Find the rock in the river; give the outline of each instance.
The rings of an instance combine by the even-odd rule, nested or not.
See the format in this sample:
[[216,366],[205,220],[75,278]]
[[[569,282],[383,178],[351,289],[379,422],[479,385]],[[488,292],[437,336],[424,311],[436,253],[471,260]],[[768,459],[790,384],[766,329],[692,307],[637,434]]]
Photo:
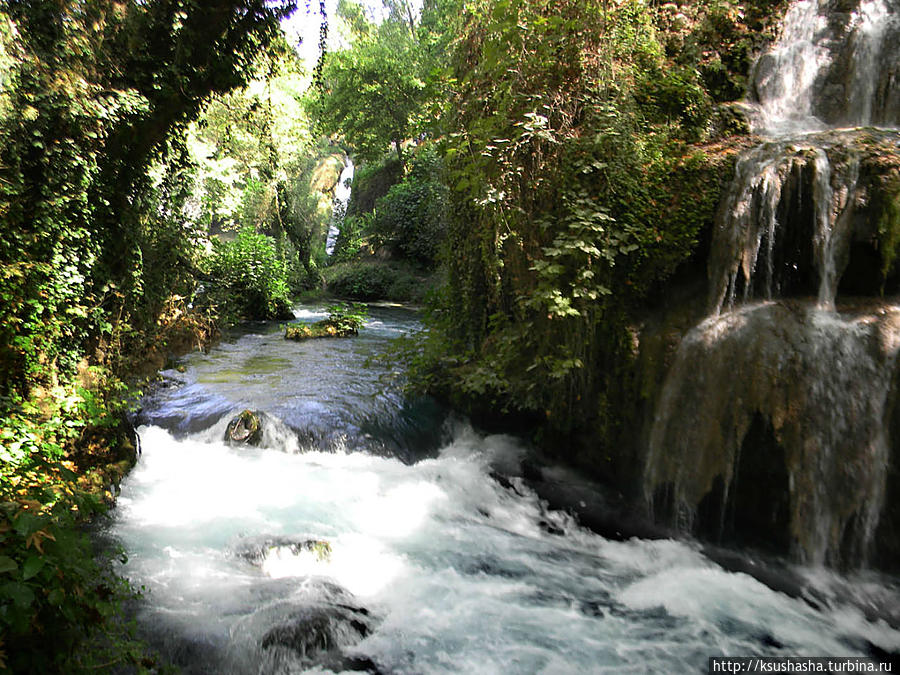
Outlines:
[[336,671],[361,671],[377,673],[379,669],[372,661],[363,657],[347,655],[344,650],[359,643],[375,629],[375,619],[367,609],[359,604],[351,593],[327,580],[310,576],[303,582],[300,594],[292,596],[292,603],[301,600],[302,604],[283,605],[272,607],[258,617],[267,624],[259,640],[259,645],[276,662],[299,662],[304,667],[318,666]]
[[308,555],[320,562],[329,562],[332,554],[332,546],[328,541],[314,538],[302,539],[297,539],[285,537],[267,537],[260,539],[248,539],[241,543],[235,550],[236,555],[260,567],[271,554],[282,555],[286,554],[294,556]]
[[285,338],[291,340],[299,341],[309,339],[335,337],[350,337],[358,334],[358,329],[354,326],[329,319],[325,319],[311,324],[302,323],[290,324],[285,327]]
[[269,629],[262,637],[261,644],[263,649],[278,647],[290,649],[302,658],[314,662],[320,662],[329,652],[337,652],[343,647],[354,645],[370,634],[372,627],[369,612],[364,608],[351,605],[329,605],[324,604],[298,608],[284,622]]
[[259,414],[250,410],[244,410],[230,421],[226,429],[225,436],[225,441],[229,444],[258,445],[262,438],[262,426]]

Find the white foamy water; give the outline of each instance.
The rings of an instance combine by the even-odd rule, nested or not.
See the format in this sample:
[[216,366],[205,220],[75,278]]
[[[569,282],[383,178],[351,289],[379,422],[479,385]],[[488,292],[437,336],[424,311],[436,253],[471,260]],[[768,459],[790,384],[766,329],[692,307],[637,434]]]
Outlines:
[[[349,202],[351,191],[351,184],[354,176],[355,166],[348,155],[346,158],[346,164],[340,175],[334,191],[334,202],[335,210],[342,218],[345,213]],[[337,218],[332,217],[327,234],[326,241],[326,252],[329,256],[332,254],[340,232],[340,223]]]
[[783,21],[782,35],[769,52],[757,64],[755,85],[761,106],[762,117],[755,126],[766,133],[775,134],[819,130],[824,126],[813,114],[813,85],[820,71],[830,63],[831,56],[821,39],[827,25],[827,17],[820,15],[820,0],[799,0],[791,5]]
[[[856,609],[821,611],[771,590],[746,575],[728,573],[702,556],[692,545],[670,541],[613,543],[578,527],[563,513],[549,513],[525,486],[506,490],[488,476],[491,467],[523,452],[514,440],[500,436],[483,437],[463,428],[438,457],[413,464],[353,452],[292,454],[273,449],[230,448],[202,434],[177,440],[159,427],[141,428],[143,457],[123,486],[113,531],[131,554],[125,573],[152,590],[140,621],[152,638],[191,672],[303,672],[314,665],[300,658],[274,661],[261,644],[264,633],[297,608],[319,600],[316,579],[327,579],[350,592],[373,616],[374,630],[365,640],[343,651],[370,659],[385,673],[461,673],[686,672],[703,668],[710,654],[855,654],[868,639],[887,649],[900,649],[900,634],[879,623],[868,623]],[[277,546],[257,565],[237,555],[243,542],[262,537],[326,540],[333,549],[329,560]],[[565,536],[547,534],[541,520],[563,529]]]
[[[286,341],[277,325],[254,325],[230,334],[210,353],[182,358],[182,371],[166,371],[169,384],[143,399],[142,456],[125,482],[107,534],[122,544],[130,557],[122,572],[150,590],[138,609],[139,630],[164,656],[188,673],[264,674],[358,670],[403,674],[459,673],[698,672],[711,654],[865,654],[872,643],[885,650],[900,650],[900,635],[881,620],[868,621],[858,609],[876,598],[889,605],[890,591],[878,578],[863,588],[839,577],[827,577],[821,610],[771,590],[747,575],[728,572],[701,554],[695,544],[663,540],[612,542],[578,526],[568,514],[550,511],[518,476],[527,449],[510,437],[481,435],[426,403],[406,400],[396,387],[396,363],[377,357],[395,335],[418,329],[417,315],[398,308],[372,307],[366,327],[353,340]],[[222,442],[227,421],[245,407],[259,411],[264,430],[260,447],[230,447]],[[296,308],[298,320],[314,320],[321,308]],[[510,477],[505,487],[491,475],[493,470]],[[836,601],[853,588],[852,603]]]
[[896,0],[860,0],[842,8],[822,0],[794,0],[783,19],[781,35],[768,51],[760,57],[754,68],[752,92],[760,108],[754,120],[754,130],[764,135],[777,137],[796,136],[829,128],[877,125],[896,128],[897,80],[888,73],[896,72],[898,60],[897,38],[900,18]]

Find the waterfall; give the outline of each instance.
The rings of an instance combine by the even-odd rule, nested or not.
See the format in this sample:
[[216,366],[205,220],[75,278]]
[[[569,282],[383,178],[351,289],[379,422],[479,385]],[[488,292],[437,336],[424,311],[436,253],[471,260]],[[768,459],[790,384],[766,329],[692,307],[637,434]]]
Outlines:
[[652,512],[676,525],[714,539],[735,541],[770,549],[813,564],[864,564],[873,543],[885,497],[890,445],[888,430],[900,337],[900,307],[882,299],[840,307],[841,280],[849,265],[857,270],[869,263],[853,260],[854,245],[877,246],[877,223],[871,207],[880,184],[871,166],[862,166],[872,142],[896,154],[900,137],[900,9],[894,0],[864,0],[849,9],[824,0],[797,0],[787,11],[779,40],[757,62],[753,70],[754,130],[764,141],[740,156],[717,213],[709,260],[709,316],[683,337],[660,393],[650,428],[644,479],[644,494]]
[[784,18],[782,35],[776,46],[757,63],[755,86],[761,106],[762,115],[756,127],[769,131],[802,130],[820,129],[823,124],[813,116],[812,91],[816,79],[822,69],[830,60],[830,53],[821,43],[821,34],[826,25],[824,17],[820,16],[819,0],[802,0],[791,7]]
[[351,188],[355,167],[351,158],[347,155],[346,162],[335,188],[332,216],[326,239],[326,252],[329,256],[333,253],[340,231],[340,226],[343,221],[350,198]]
[[847,100],[850,105],[855,106],[852,117],[864,126],[874,123],[877,118],[875,111],[878,79],[876,75],[881,61],[889,58],[886,41],[891,23],[896,24],[897,18],[891,15],[886,0],[877,0],[861,4],[853,19],[854,24],[853,31],[856,38],[853,51],[853,75]]
[[759,108],[754,120],[754,130],[769,136],[790,136],[832,127],[877,125],[890,127],[900,125],[900,24],[896,0],[862,0],[853,12],[840,12],[824,0],[798,0],[786,13],[780,38],[773,47],[757,61],[753,74],[753,92]]

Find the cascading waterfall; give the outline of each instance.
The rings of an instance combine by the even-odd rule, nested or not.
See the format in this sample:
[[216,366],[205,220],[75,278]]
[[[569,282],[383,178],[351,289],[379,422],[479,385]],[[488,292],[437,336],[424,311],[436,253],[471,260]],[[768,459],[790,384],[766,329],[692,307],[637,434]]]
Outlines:
[[344,216],[349,202],[351,191],[351,184],[353,179],[355,168],[354,164],[351,158],[347,156],[345,165],[339,177],[337,185],[335,187],[333,215],[328,230],[326,240],[326,252],[329,256],[333,253],[340,231],[341,220]]
[[858,107],[849,115],[861,125],[870,125],[879,121],[876,111],[876,102],[878,79],[872,74],[877,72],[883,59],[888,60],[886,41],[892,22],[896,23],[896,18],[891,15],[887,0],[878,0],[861,4],[854,16],[853,34],[856,38],[852,57],[855,65],[847,99],[849,104]]
[[752,90],[758,105],[753,120],[754,131],[772,137],[795,136],[800,133],[819,131],[831,127],[875,126],[896,127],[900,122],[900,26],[896,0],[861,0],[849,13],[846,4],[831,0],[800,0],[792,4],[785,16],[781,36],[773,48],[761,56],[754,67]]
[[[645,496],[656,515],[715,539],[748,542],[813,564],[863,565],[871,548],[885,494],[885,478],[890,452],[886,425],[900,340],[899,308],[888,301],[869,301],[834,311],[854,243],[876,235],[870,207],[877,181],[860,165],[868,143],[898,150],[900,110],[900,7],[893,0],[864,0],[849,11],[824,0],[799,0],[788,9],[780,39],[755,65],[753,130],[768,139],[739,158],[731,184],[720,203],[709,259],[709,317],[684,336],[660,394],[651,428],[644,482]],[[838,129],[879,124],[879,129]]]
[[784,17],[781,38],[774,48],[758,61],[755,70],[755,88],[760,104],[760,114],[754,126],[773,134],[821,129],[822,123],[814,117],[812,93],[815,81],[820,71],[831,59],[829,51],[821,42],[821,35],[827,24],[825,17],[820,15],[820,0],[803,0],[793,4]]
[[[871,540],[882,504],[888,449],[882,421],[900,345],[900,307],[870,315],[844,316],[826,312],[812,305],[788,307],[775,303],[749,304],[703,322],[683,339],[658,404],[659,415],[653,426],[646,480],[652,500],[666,499],[669,488],[680,524],[714,538],[731,534],[731,540],[766,548],[769,542],[783,541],[804,561],[812,564],[839,563],[842,557],[859,560]],[[750,432],[762,419],[768,430],[763,435]],[[713,513],[711,522],[701,522],[709,508]]]

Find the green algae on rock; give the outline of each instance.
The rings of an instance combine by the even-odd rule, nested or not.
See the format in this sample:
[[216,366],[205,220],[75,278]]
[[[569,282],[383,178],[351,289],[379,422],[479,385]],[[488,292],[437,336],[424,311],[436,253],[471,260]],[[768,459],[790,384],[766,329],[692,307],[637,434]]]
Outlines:
[[327,318],[311,324],[290,324],[285,327],[285,339],[300,340],[325,337],[348,337],[358,334],[358,330],[362,327],[368,314],[366,306],[361,303],[338,303],[327,308],[328,316]]
[[285,327],[285,339],[301,341],[299,340],[329,337],[350,337],[358,333],[358,329],[344,326],[339,326],[326,319],[312,324],[290,324]]

